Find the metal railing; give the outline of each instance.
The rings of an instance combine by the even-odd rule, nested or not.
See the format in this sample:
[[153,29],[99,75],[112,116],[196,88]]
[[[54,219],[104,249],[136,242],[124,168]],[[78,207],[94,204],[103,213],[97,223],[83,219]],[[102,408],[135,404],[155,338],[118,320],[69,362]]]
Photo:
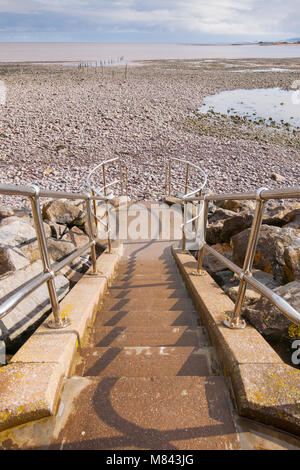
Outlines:
[[[100,218],[97,215],[96,198],[93,199],[93,207],[92,214],[94,218],[96,231],[98,231],[98,223],[105,227],[107,233],[108,245],[108,249],[111,253],[111,232],[109,216],[109,212],[107,202],[114,197],[113,194],[108,194],[108,189],[117,186],[115,185],[120,185],[120,193],[122,197],[124,194],[124,189],[127,196],[128,194],[128,169],[119,157],[115,157],[117,158],[110,159],[100,163],[93,168],[88,175],[86,182],[87,187],[91,193],[93,197],[95,196],[102,197],[106,202],[106,209],[107,221],[106,223]],[[119,178],[107,184],[107,166],[113,165],[118,167]],[[92,184],[92,177],[96,174],[99,169],[101,169],[102,175],[102,185],[99,189]]]
[[[96,259],[96,243],[104,239],[98,235],[98,223],[102,224],[106,229],[109,251],[111,250],[111,242],[108,206],[106,224],[97,214],[96,201],[101,201],[107,204],[115,196],[107,190],[120,184],[120,195],[128,194],[128,170],[120,158],[113,158],[97,165],[89,174],[87,178],[87,184],[90,194],[42,190],[36,184],[26,187],[20,186],[0,184],[0,194],[11,196],[24,196],[30,199],[35,227],[43,268],[43,272],[17,288],[0,303],[0,320],[15,308],[19,303],[43,284],[47,283],[54,319],[47,324],[51,328],[63,328],[69,325],[70,321],[61,314],[54,281],[56,274],[75,259],[90,249],[94,274],[97,272]],[[175,162],[185,165],[185,182],[176,184],[184,188],[184,193],[175,194],[182,199],[184,207],[184,220],[182,226],[182,250],[186,249],[186,227],[195,221],[202,231],[202,240],[199,251],[197,269],[194,274],[201,275],[204,250],[208,251],[228,268],[239,276],[240,280],[238,295],[233,313],[230,319],[224,321],[225,325],[230,328],[245,328],[245,322],[241,317],[243,303],[247,286],[249,285],[266,297],[288,318],[294,323],[300,326],[300,314],[287,302],[263,284],[252,277],[252,266],[262,223],[265,204],[270,199],[284,199],[300,198],[300,188],[294,188],[275,191],[261,188],[257,192],[218,194],[202,194],[207,181],[206,174],[199,166],[184,160],[168,156],[166,163],[166,195],[172,195],[172,166]],[[206,243],[205,236],[208,217],[208,205],[210,201],[220,201],[223,200],[256,200],[257,203],[243,266],[242,269]],[[40,198],[81,200],[85,201],[89,233],[89,242],[66,257],[61,261],[51,264],[40,206]],[[196,169],[200,174],[203,181],[195,188],[191,188],[189,180],[191,168]],[[114,165],[119,177],[108,184],[106,168],[109,165]],[[98,188],[90,181],[100,167],[102,172],[102,186]],[[188,220],[186,207],[189,202],[197,205],[197,214]]]
[[[93,228],[93,213],[91,207],[91,202],[102,201],[107,201],[106,197],[81,193],[73,193],[43,190],[36,185],[32,185],[27,187],[23,186],[0,184],[0,194],[11,196],[24,196],[29,198],[31,205],[35,229],[43,268],[43,272],[27,282],[15,289],[13,293],[0,303],[0,320],[10,313],[19,303],[43,284],[47,283],[50,300],[54,317],[53,321],[48,322],[49,328],[64,328],[70,324],[69,319],[62,315],[60,309],[54,280],[57,273],[67,265],[90,249],[93,268],[93,273],[97,273],[96,258],[96,243],[103,239],[95,236]],[[40,198],[83,200],[86,206],[88,227],[89,227],[89,242],[66,257],[61,261],[51,264],[43,222],[40,204]]]
[[[207,176],[203,169],[199,166],[186,160],[174,157],[168,157],[168,161],[166,167],[166,181],[165,185],[168,196],[171,196],[172,182],[172,177],[171,173],[172,167],[172,162],[186,166],[185,167],[185,182],[183,183],[176,182],[178,186],[184,188],[184,192],[176,194],[176,196],[179,196],[182,200],[184,207],[184,220],[181,226],[182,232],[182,250],[185,251],[186,247],[186,233],[187,227],[191,224],[198,222],[202,214],[203,207],[201,207],[201,200],[195,199],[192,201],[198,201],[199,203],[197,208],[197,212],[196,216],[192,216],[192,218],[188,219],[187,204],[187,200],[192,197],[196,195],[201,196],[204,189],[207,183]],[[191,168],[196,170],[198,172],[197,176],[199,177],[199,173],[202,180],[202,183],[195,188],[191,188],[189,180],[190,176],[190,172]],[[197,236],[197,232],[199,228],[199,224],[197,223],[195,236]]]
[[[219,194],[207,194],[196,197],[182,197],[187,202],[204,201],[204,239],[199,251],[197,270],[194,274],[200,275],[203,274],[202,267],[204,250],[206,250],[221,262],[229,269],[238,275],[240,279],[239,290],[233,314],[229,319],[224,321],[225,325],[230,328],[245,328],[246,324],[241,317],[243,304],[246,290],[248,285],[252,287],[262,295],[269,299],[289,320],[300,326],[300,313],[281,297],[260,282],[253,278],[252,273],[252,267],[259,237],[260,229],[262,224],[265,205],[270,199],[289,199],[300,198],[300,188],[294,188],[278,190],[270,190],[266,188],[260,188],[256,192]],[[225,200],[256,200],[257,203],[242,269],[238,266],[207,244],[205,240],[205,236],[208,217],[208,205],[210,201],[222,201]]]

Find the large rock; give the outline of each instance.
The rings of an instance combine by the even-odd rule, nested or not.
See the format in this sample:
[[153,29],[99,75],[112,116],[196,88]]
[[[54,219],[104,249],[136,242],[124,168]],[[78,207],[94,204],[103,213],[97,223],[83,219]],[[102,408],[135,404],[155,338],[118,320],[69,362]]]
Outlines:
[[289,227],[293,228],[300,229],[300,209],[296,209],[292,211],[287,213],[284,217],[284,221],[285,227]]
[[221,241],[229,243],[231,238],[235,235],[252,226],[253,218],[253,214],[246,212],[241,212],[236,214],[232,217],[224,221],[223,227],[221,233]]
[[216,207],[212,215],[209,217],[206,232],[206,242],[212,245],[222,243],[222,234],[223,226],[226,220],[229,220],[236,215],[236,213],[225,209]]
[[208,224],[206,230],[206,242],[211,245],[213,245],[218,244],[222,242],[221,235],[223,227],[223,221],[219,221],[219,222]]
[[47,242],[48,248],[49,253],[53,261],[59,261],[63,259],[70,254],[75,251],[76,248],[74,244],[68,241],[64,240],[58,240],[53,238],[49,238]]
[[[285,266],[284,254],[285,248],[289,246],[293,240],[297,238],[300,234],[300,231],[290,228],[281,228],[262,225],[260,232],[260,235],[254,259],[254,267],[261,270],[274,275],[278,279],[284,276],[284,264]],[[233,256],[233,260],[237,265],[241,266],[243,265],[251,228],[249,228],[232,237]]]
[[216,223],[220,221],[223,221],[232,217],[236,215],[236,213],[232,211],[221,208],[215,207],[215,209],[211,215],[208,218],[209,223]]
[[224,201],[217,201],[216,204],[217,206],[222,208],[225,209],[236,212],[249,211],[254,211],[256,206],[256,201],[249,200],[228,200]]
[[81,230],[81,229],[77,227],[74,227],[69,230],[65,232],[61,239],[68,242],[72,243],[76,248],[80,248],[88,243],[89,243],[90,239],[88,235]]
[[[209,253],[205,253],[204,255],[203,262],[203,267],[207,269],[207,271],[211,274],[226,270],[226,266],[213,255]],[[226,244],[217,244],[212,246],[212,248],[230,260],[232,259],[232,251],[230,245]]]
[[[255,279],[271,289],[274,289],[280,286],[280,283],[273,278],[273,275],[267,273],[259,270],[253,270],[252,275]],[[233,276],[235,277],[224,286],[224,290],[231,299],[235,302],[237,299],[239,288],[239,281],[237,276]],[[248,286],[246,292],[244,303],[244,305],[249,305],[254,303],[258,301],[262,296],[254,289],[250,286]]]
[[28,221],[33,218],[32,217],[31,210],[26,207],[19,208],[15,208],[11,206],[4,205],[0,205],[0,220],[11,217],[15,216],[26,219],[26,221]]
[[[66,239],[58,240],[51,238],[48,239],[47,243],[50,256],[53,261],[58,262],[62,260],[79,248],[85,244],[88,237],[81,231],[79,231],[83,234],[84,240],[76,232],[72,231],[72,235],[69,234],[69,240],[73,239],[74,243]],[[81,273],[86,271],[90,266],[89,257],[89,251],[86,253],[77,257],[61,271],[69,280],[72,271],[74,271]]]
[[51,232],[50,236],[51,236],[56,239],[60,239],[67,233],[69,229],[66,225],[58,224],[54,222],[47,221],[47,223],[46,223],[49,227]]
[[[21,342],[21,335],[25,333],[30,328],[44,316],[51,308],[47,285],[44,284],[26,298],[4,318],[0,322],[0,341],[4,341],[9,349],[18,338]],[[35,276],[42,272],[42,265],[41,261],[37,261],[29,266],[12,274],[0,279],[0,298],[5,297],[15,289]],[[64,276],[58,275],[55,279],[55,283],[59,299],[62,299],[67,293],[69,289],[69,282]]]
[[293,240],[289,246],[285,248],[284,253],[284,258],[285,262],[284,273],[287,280],[291,281],[296,280],[300,281],[300,238],[296,238],[298,239]]
[[[40,252],[35,230],[32,219],[29,224],[24,217],[13,216],[2,219],[0,223],[0,276],[21,269],[40,258]],[[46,238],[51,235],[51,228],[44,222],[44,227]]]
[[84,226],[86,219],[86,214],[85,205],[83,201],[73,201],[60,199],[45,203],[42,210],[43,218],[48,221],[70,226]]
[[[287,338],[292,337],[292,333],[294,330],[295,325],[268,300],[263,295],[260,300],[256,303],[254,307],[248,307],[244,313],[245,318],[259,331],[264,335],[274,339]],[[300,313],[300,282],[296,281],[274,289],[274,292],[284,298],[289,303]]]
[[35,230],[30,224],[16,217],[4,218],[0,225],[0,275],[6,274],[23,268],[39,258],[39,253]]

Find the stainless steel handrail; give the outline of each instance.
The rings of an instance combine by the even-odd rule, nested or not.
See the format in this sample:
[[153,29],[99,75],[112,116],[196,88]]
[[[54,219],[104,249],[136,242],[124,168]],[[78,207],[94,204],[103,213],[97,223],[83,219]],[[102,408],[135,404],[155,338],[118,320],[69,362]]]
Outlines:
[[[185,252],[186,244],[186,230],[188,226],[197,220],[201,218],[201,211],[195,216],[188,220],[187,219],[187,208],[186,201],[190,200],[193,196],[197,194],[200,196],[207,183],[207,176],[203,169],[199,166],[186,160],[175,157],[168,157],[168,160],[166,168],[166,191],[170,197],[171,193],[171,169],[173,161],[185,165],[185,184],[177,182],[177,185],[184,187],[184,194],[180,195],[180,197],[184,206],[184,220],[182,225],[181,223],[182,235],[182,248]],[[190,169],[191,167],[197,170],[200,174],[203,180],[201,184],[195,189],[191,189],[189,183]]]
[[[107,235],[109,252],[111,252],[111,239],[110,235],[111,231],[110,227],[109,214],[107,203],[112,198],[107,195],[107,189],[114,186],[120,184],[120,191],[122,196],[124,192],[124,183],[126,190],[126,196],[128,193],[128,170],[125,165],[125,184],[124,181],[123,163],[120,157],[116,157],[111,159],[106,160],[96,165],[89,173],[86,180],[86,184],[92,196],[96,195],[105,199],[106,205],[107,223],[97,216],[97,209],[96,204],[94,199],[92,211],[92,215],[95,221],[96,231],[98,231],[98,222],[105,227]],[[106,182],[106,167],[114,163],[119,163],[119,178],[109,183]],[[103,186],[99,189],[98,189],[91,183],[91,179],[95,174],[100,167],[102,171]]]
[[[300,187],[277,190],[270,190],[266,188],[260,188],[256,192],[240,193],[208,194],[201,195],[197,197],[187,198],[186,202],[204,201],[204,241],[199,250],[197,270],[194,274],[199,275],[203,274],[202,267],[204,250],[206,250],[221,262],[229,269],[237,274],[240,278],[240,282],[238,294],[233,313],[230,319],[224,321],[225,325],[230,328],[245,328],[246,322],[241,318],[246,289],[248,284],[270,300],[287,318],[296,324],[300,326],[300,313],[281,297],[276,294],[270,289],[263,284],[252,277],[252,268],[260,231],[262,223],[265,204],[269,199],[289,199],[300,198]],[[205,240],[205,236],[208,217],[208,205],[210,201],[221,201],[224,200],[256,200],[257,203],[245,256],[243,267],[241,268],[207,244]]]
[[[50,300],[54,317],[54,321],[50,321],[47,325],[51,328],[64,328],[70,324],[70,320],[62,315],[59,306],[56,289],[54,281],[56,274],[64,267],[75,259],[83,254],[90,248],[93,267],[93,273],[97,272],[95,247],[97,242],[102,239],[94,236],[92,224],[93,217],[90,202],[100,200],[105,202],[106,198],[99,195],[91,195],[83,193],[71,193],[67,192],[42,190],[37,185],[25,186],[20,186],[0,184],[0,194],[11,196],[24,196],[30,199],[36,234],[38,242],[41,260],[43,265],[43,272],[17,288],[0,303],[0,319],[2,319],[9,313],[23,300],[43,284],[47,283]],[[81,200],[85,201],[87,213],[89,230],[89,243],[78,249],[58,263],[51,264],[47,244],[46,236],[41,213],[40,202],[40,198]]]

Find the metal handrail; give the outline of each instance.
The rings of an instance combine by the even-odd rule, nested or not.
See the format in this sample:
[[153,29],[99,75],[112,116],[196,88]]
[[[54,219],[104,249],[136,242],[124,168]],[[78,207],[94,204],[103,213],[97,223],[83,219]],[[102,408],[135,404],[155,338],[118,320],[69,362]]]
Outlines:
[[[92,214],[95,220],[96,232],[98,229],[98,222],[105,227],[107,235],[109,252],[111,252],[111,240],[110,233],[111,231],[109,223],[109,213],[107,203],[113,197],[107,196],[107,189],[116,185],[120,183],[121,195],[123,195],[124,190],[123,167],[123,163],[119,156],[102,162],[96,165],[89,173],[86,180],[86,185],[92,196],[96,195],[101,197],[105,199],[107,210],[106,209],[107,217],[107,223],[103,222],[104,221],[97,216],[97,209],[95,200],[93,201],[93,205]],[[109,183],[106,182],[106,166],[113,163],[119,163],[119,178]],[[92,177],[100,167],[102,171],[103,186],[99,189],[92,185],[91,180]],[[128,193],[128,170],[125,165],[125,178],[126,196]]]
[[[176,184],[185,188],[184,194],[180,195],[182,201],[184,206],[184,220],[182,225],[181,223],[182,235],[182,248],[185,252],[186,244],[186,230],[189,225],[199,219],[200,219],[201,215],[200,209],[198,214],[194,217],[188,220],[187,221],[186,201],[190,200],[193,196],[197,194],[200,196],[207,183],[207,176],[203,169],[199,166],[186,160],[175,157],[168,157],[168,162],[166,168],[166,191],[170,197],[171,193],[171,171],[172,161],[174,161],[185,165],[185,184],[178,183]],[[191,167],[196,169],[200,173],[203,180],[202,184],[201,184],[191,191],[189,184],[190,169]]]
[[[204,250],[206,250],[221,262],[229,269],[237,274],[240,279],[239,291],[232,316],[223,322],[226,326],[233,329],[240,328],[245,328],[246,322],[241,318],[246,289],[248,284],[268,299],[291,321],[300,326],[300,313],[281,297],[257,280],[252,277],[252,267],[261,227],[263,219],[263,215],[266,202],[271,199],[289,199],[300,198],[300,187],[277,190],[270,190],[266,188],[261,188],[254,192],[243,193],[205,194],[197,197],[187,198],[186,202],[204,201],[204,240],[199,250],[197,270],[194,275],[203,275],[202,267]],[[221,201],[223,200],[256,200],[257,203],[245,256],[243,267],[241,268],[206,243],[205,238],[208,215],[208,203],[211,201]]]
[[[47,284],[54,320],[48,323],[49,328],[64,328],[70,324],[69,319],[62,316],[59,305],[54,280],[57,273],[64,267],[75,259],[83,254],[89,249],[91,249],[93,272],[97,272],[95,247],[97,242],[101,241],[101,237],[95,238],[93,231],[93,216],[90,203],[99,200],[104,201],[107,199],[99,195],[91,195],[83,193],[71,193],[67,192],[42,190],[37,185],[23,186],[0,184],[0,194],[11,196],[24,196],[30,199],[36,234],[38,242],[41,260],[43,265],[43,272],[17,288],[0,303],[0,320],[10,313],[19,303],[38,288],[45,283]],[[41,213],[40,202],[40,198],[81,200],[85,201],[87,213],[89,230],[89,237],[90,241],[82,247],[76,250],[61,261],[51,264],[47,245],[46,236]]]

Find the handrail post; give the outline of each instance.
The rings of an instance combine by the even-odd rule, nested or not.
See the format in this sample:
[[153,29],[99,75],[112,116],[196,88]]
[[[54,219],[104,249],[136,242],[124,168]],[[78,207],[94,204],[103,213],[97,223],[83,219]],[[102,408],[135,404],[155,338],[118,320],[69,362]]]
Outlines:
[[168,196],[172,195],[171,194],[171,160],[169,157],[168,168],[168,175],[169,173],[168,182]]
[[205,271],[202,270],[203,261],[204,253],[204,249],[206,241],[206,234],[208,215],[208,209],[209,201],[204,198],[204,203],[203,212],[204,210],[203,219],[203,243],[198,252],[197,271],[192,272],[195,275],[201,276],[205,274]]
[[104,196],[107,196],[106,181],[105,165],[103,162],[102,167],[103,180],[104,192]]
[[123,196],[123,180],[122,167],[122,163],[120,159],[119,161],[119,166],[120,178],[120,182],[121,196]]
[[186,218],[187,208],[187,204],[185,200],[183,203],[184,204],[183,211],[183,216],[182,233],[182,253],[185,253],[186,251],[186,241],[185,228]]
[[238,294],[234,310],[232,317],[224,321],[224,325],[232,329],[241,329],[246,327],[246,323],[245,320],[241,319],[241,315],[243,303],[247,286],[247,283],[244,277],[246,275],[251,275],[251,271],[252,267],[259,236],[264,211],[265,203],[261,196],[263,191],[267,190],[267,188],[260,188],[257,192],[257,197],[256,195],[257,203],[255,213],[251,229],[243,266],[243,271],[240,277],[240,282]]
[[189,174],[189,163],[187,163],[186,166],[186,170],[185,185],[185,196],[188,192],[188,188]]
[[128,168],[126,165],[125,170],[126,187],[126,195],[128,198]]
[[47,246],[46,237],[41,214],[39,197],[40,191],[39,187],[36,185],[30,185],[35,191],[35,195],[30,197],[31,204],[36,232],[37,236],[40,254],[43,266],[43,272],[51,274],[51,278],[47,280],[47,284],[54,320],[50,320],[47,324],[48,327],[54,329],[60,329],[69,326],[71,322],[67,317],[61,315],[54,279],[55,275],[51,268],[51,264]]
[[[95,236],[93,228],[93,223],[91,206],[91,202],[90,198],[86,201],[87,215],[88,219],[89,235],[90,241],[92,242],[91,249],[91,254],[93,270],[93,274],[97,274],[97,264],[96,249],[95,244],[96,246],[95,240]],[[94,220],[97,220],[95,216],[94,215]],[[96,216],[96,212],[95,210],[95,214]]]
[[[94,218],[96,233],[98,233],[98,221],[96,215],[97,217],[97,206],[96,201],[97,200],[93,199]],[[93,189],[91,192],[92,196],[95,196],[95,192]]]

